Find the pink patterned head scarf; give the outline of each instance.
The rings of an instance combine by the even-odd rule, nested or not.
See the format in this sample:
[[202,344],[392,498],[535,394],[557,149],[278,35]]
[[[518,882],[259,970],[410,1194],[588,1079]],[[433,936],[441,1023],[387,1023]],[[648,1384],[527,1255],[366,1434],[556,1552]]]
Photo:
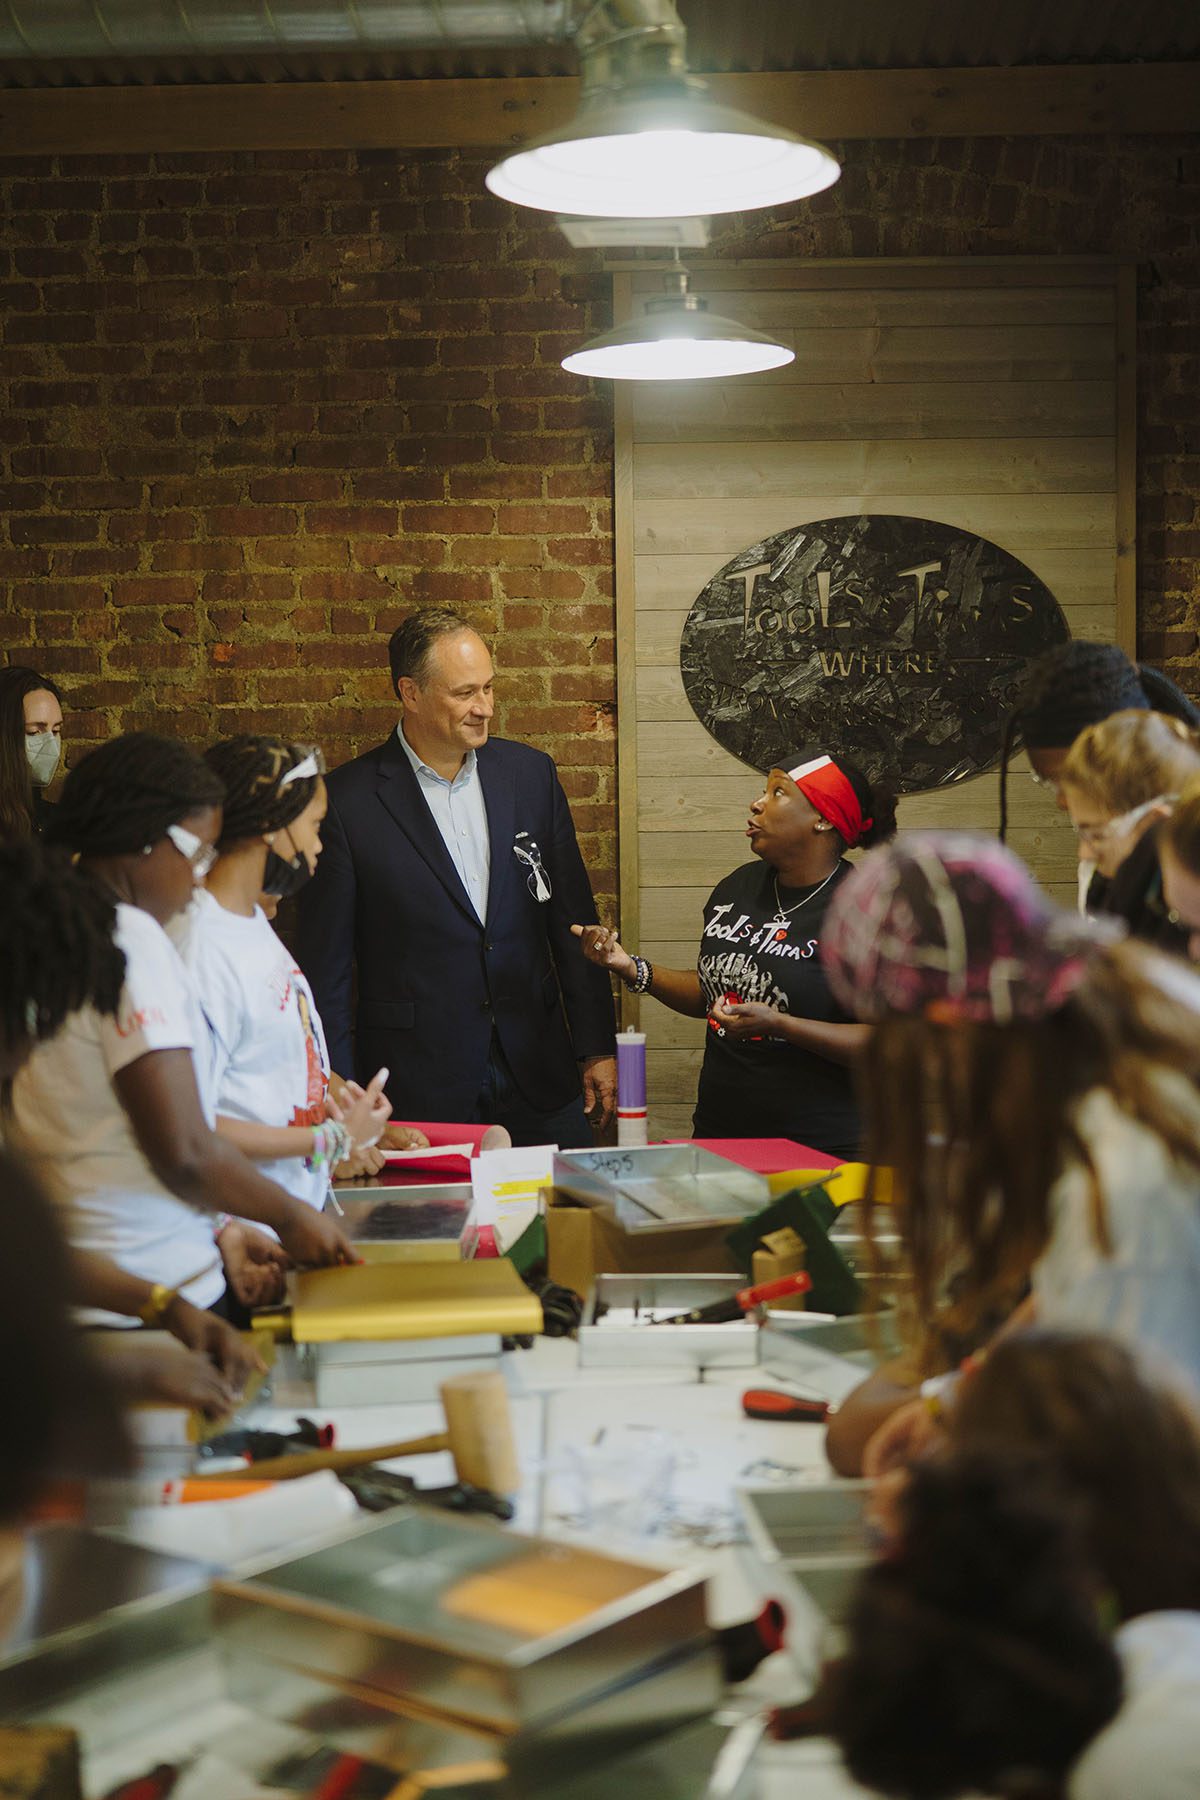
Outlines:
[[1121,934],[1118,926],[1085,920],[1052,904],[1014,853],[990,837],[966,832],[921,832],[870,851],[837,890],[821,935],[820,953],[835,995],[858,1019],[871,1023],[889,1016],[924,1016],[939,1022],[966,1020],[1003,1024],[1043,1018],[1060,1008],[1080,983],[1095,952]]

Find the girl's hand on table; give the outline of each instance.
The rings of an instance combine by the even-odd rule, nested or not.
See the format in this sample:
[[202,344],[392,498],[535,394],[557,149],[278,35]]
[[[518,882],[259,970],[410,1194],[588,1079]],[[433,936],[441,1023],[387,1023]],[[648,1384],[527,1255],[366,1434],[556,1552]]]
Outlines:
[[287,1258],[279,1243],[243,1221],[235,1220],[225,1226],[220,1235],[219,1246],[228,1282],[238,1300],[245,1306],[254,1307],[277,1304],[284,1296]]
[[386,1157],[379,1147],[367,1147],[360,1152],[353,1153],[336,1166],[333,1172],[333,1179],[338,1182],[348,1180],[375,1177],[386,1167]]
[[317,1267],[358,1264],[362,1260],[342,1230],[331,1217],[317,1213],[302,1201],[292,1200],[284,1217],[277,1226],[280,1242],[290,1262],[297,1267]]
[[264,1372],[265,1366],[258,1354],[230,1324],[210,1313],[199,1309],[177,1295],[163,1319],[164,1325],[181,1344],[204,1358],[218,1371],[234,1398],[240,1396],[252,1374]]
[[195,1409],[211,1420],[229,1414],[237,1402],[238,1394],[207,1357],[181,1346],[133,1342],[121,1346],[121,1354],[106,1360],[106,1366],[114,1376],[124,1396],[133,1401],[146,1401]]
[[430,1147],[430,1141],[425,1133],[416,1127],[393,1123],[388,1125],[380,1141],[381,1148],[393,1150],[425,1149]]
[[924,1398],[917,1398],[902,1405],[880,1426],[868,1441],[863,1452],[863,1476],[876,1480],[899,1466],[927,1456],[944,1442],[945,1433]]
[[623,980],[635,974],[635,965],[632,957],[620,945],[617,931],[598,924],[581,925],[573,924],[570,928],[573,935],[579,938],[582,952],[586,959],[600,967],[612,971]]

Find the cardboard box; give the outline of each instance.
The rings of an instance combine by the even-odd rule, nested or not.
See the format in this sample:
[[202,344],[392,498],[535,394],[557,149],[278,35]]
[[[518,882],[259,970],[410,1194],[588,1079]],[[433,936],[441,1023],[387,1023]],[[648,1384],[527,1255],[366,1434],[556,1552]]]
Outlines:
[[598,1274],[739,1273],[739,1266],[725,1242],[729,1226],[669,1227],[626,1234],[605,1214],[581,1204],[554,1188],[545,1190],[549,1277],[586,1298]]

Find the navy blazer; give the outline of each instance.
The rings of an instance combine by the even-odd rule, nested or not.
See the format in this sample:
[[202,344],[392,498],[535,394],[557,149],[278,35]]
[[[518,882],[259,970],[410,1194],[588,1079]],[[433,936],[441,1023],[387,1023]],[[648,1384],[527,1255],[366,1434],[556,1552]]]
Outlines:
[[[614,1051],[614,1012],[609,977],[585,960],[569,925],[596,920],[595,904],[565,796],[550,756],[519,742],[491,738],[476,754],[491,843],[487,921],[480,923],[423,795],[411,765],[394,733],[385,744],[331,772],[319,868],[300,894],[297,955],[313,989],[334,1070],[366,1082],[381,1065],[390,1068],[388,1090],[398,1117],[470,1121],[485,1074],[494,1028],[524,1099],[537,1111],[558,1111],[581,1091],[577,1060]],[[536,900],[512,845],[521,831],[537,842],[552,890],[548,903]]]

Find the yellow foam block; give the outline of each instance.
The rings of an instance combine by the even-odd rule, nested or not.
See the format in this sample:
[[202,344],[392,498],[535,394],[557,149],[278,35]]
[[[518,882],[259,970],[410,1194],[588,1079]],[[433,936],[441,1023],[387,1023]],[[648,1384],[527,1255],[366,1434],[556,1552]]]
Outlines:
[[[870,1166],[860,1162],[846,1162],[833,1169],[797,1169],[769,1174],[768,1180],[771,1195],[774,1199],[796,1187],[823,1182],[832,1202],[838,1207],[863,1199],[866,1190]],[[877,1174],[875,1199],[881,1203],[889,1203],[892,1197],[892,1175],[890,1169],[879,1169]]]

